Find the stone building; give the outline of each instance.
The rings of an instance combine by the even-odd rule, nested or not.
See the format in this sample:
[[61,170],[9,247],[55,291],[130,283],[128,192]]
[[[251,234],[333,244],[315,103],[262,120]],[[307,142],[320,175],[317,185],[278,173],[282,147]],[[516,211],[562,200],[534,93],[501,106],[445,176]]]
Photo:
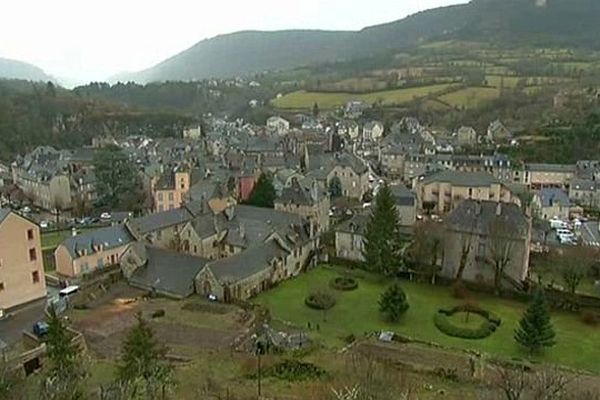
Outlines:
[[310,222],[314,224],[315,228],[318,232],[326,232],[329,228],[329,216],[330,204],[329,195],[325,189],[319,187],[318,183],[314,180],[307,182],[307,186],[297,180],[293,180],[291,186],[283,189],[281,195],[275,200],[274,204],[275,210],[287,212],[299,215],[305,218]]

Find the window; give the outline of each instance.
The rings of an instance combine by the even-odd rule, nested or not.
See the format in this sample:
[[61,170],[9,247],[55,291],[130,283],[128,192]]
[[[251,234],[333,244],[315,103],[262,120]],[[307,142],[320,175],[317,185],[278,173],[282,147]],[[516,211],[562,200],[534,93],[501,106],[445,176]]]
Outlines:
[[163,193],[161,192],[160,191],[157,195],[157,197],[158,201],[162,202],[163,200]]
[[28,240],[33,240],[34,238],[34,233],[33,229],[28,229],[27,232],[27,236]]
[[173,201],[174,199],[174,194],[173,192],[169,192],[168,197],[169,201]]
[[30,250],[29,248],[29,257],[30,261],[36,261],[37,259],[37,255],[36,250],[35,248],[31,248]]
[[5,288],[4,283],[2,282],[0,282],[0,292],[2,292]]
[[32,274],[32,280],[34,284],[38,283],[40,282],[40,278],[39,271],[33,271]]

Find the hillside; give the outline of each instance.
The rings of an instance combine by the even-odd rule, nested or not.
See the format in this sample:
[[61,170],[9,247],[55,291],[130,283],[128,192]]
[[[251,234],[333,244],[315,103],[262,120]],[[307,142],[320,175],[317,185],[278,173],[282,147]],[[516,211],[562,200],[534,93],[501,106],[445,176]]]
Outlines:
[[53,78],[45,73],[42,69],[27,63],[15,60],[0,58],[0,79],[17,79],[33,81],[53,81]]
[[208,78],[224,78],[239,75],[248,75],[269,70],[279,70],[337,60],[363,58],[404,48],[432,40],[460,39],[465,40],[484,40],[512,45],[559,45],[575,47],[598,47],[597,37],[600,33],[600,2],[593,0],[550,0],[542,6],[537,5],[539,0],[474,0],[469,4],[446,7],[424,11],[395,22],[366,28],[357,32],[323,31],[286,31],[268,32],[248,31],[219,36],[202,41],[187,50],[168,59],[151,68],[135,73],[116,76],[112,80],[145,82],[171,80],[192,80]]

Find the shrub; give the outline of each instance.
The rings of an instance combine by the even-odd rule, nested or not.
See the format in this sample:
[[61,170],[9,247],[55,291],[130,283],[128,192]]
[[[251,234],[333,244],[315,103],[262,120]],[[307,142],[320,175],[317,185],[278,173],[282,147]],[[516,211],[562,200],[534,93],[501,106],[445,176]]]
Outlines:
[[595,326],[599,324],[600,322],[600,313],[596,311],[588,310],[584,310],[581,314],[581,318],[584,323],[588,325]]
[[333,295],[324,291],[317,291],[308,295],[305,299],[305,303],[308,307],[319,310],[327,310],[331,308],[336,304],[336,300]]
[[166,313],[164,309],[161,309],[154,311],[151,316],[153,318],[159,318],[165,316]]
[[[265,376],[271,376],[283,380],[291,382],[301,381],[320,378],[326,375],[326,371],[319,367],[313,364],[294,360],[285,360],[262,370]],[[252,374],[248,376],[253,379],[256,374]]]
[[[453,308],[441,309],[434,315],[434,323],[439,330],[449,336],[467,339],[481,339],[487,337],[493,333],[501,323],[501,319],[495,314],[483,309],[476,305],[470,304],[464,304]],[[477,328],[457,326],[448,318],[458,312],[469,312],[479,315],[485,319]]]
[[397,322],[404,313],[408,310],[409,306],[405,292],[402,289],[399,284],[396,283],[389,287],[381,296],[379,302],[379,310],[387,321],[392,322]]
[[340,276],[335,278],[330,281],[330,287],[337,290],[342,291],[350,291],[354,290],[358,288],[358,284],[357,280],[351,277],[344,277]]

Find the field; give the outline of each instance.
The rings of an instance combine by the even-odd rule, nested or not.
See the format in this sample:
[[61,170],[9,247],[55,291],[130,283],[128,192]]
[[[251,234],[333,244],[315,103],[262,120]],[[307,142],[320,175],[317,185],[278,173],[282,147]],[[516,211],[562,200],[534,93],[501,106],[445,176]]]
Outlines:
[[471,87],[462,89],[439,97],[439,100],[452,106],[458,108],[474,108],[478,106],[483,102],[498,98],[500,94],[499,90],[495,88],[481,87]]
[[300,91],[294,92],[274,100],[272,103],[276,108],[283,109],[309,109],[313,107],[314,103],[317,103],[321,109],[331,109],[343,106],[348,102],[353,100],[357,100],[372,104],[381,101],[383,105],[389,106],[406,104],[417,98],[421,98],[425,96],[443,91],[449,88],[451,84],[439,84],[434,85],[403,89],[375,92],[364,94],[340,93],[314,92]]
[[[499,315],[503,322],[496,332],[486,339],[472,341],[445,336],[433,324],[433,315],[439,308],[460,304],[460,302],[452,297],[450,288],[405,282],[401,283],[408,296],[410,308],[399,324],[393,325],[383,322],[378,313],[377,304],[379,296],[386,286],[386,282],[367,275],[360,281],[358,290],[338,294],[337,304],[327,312],[311,310],[304,305],[304,298],[312,289],[326,287],[330,279],[338,274],[333,270],[321,268],[301,276],[259,296],[255,301],[269,308],[274,318],[290,322],[300,327],[318,326],[318,330],[313,328],[312,334],[328,346],[339,347],[348,335],[362,335],[369,332],[389,330],[415,338],[441,344],[459,349],[471,349],[506,358],[526,358],[526,352],[517,345],[513,338],[513,332],[526,306],[522,303],[484,295],[473,295],[480,306]],[[597,361],[600,356],[600,349],[596,344],[600,339],[600,329],[584,325],[577,314],[556,312],[551,315],[557,335],[557,345],[536,360],[555,363],[600,373],[600,365]]]

